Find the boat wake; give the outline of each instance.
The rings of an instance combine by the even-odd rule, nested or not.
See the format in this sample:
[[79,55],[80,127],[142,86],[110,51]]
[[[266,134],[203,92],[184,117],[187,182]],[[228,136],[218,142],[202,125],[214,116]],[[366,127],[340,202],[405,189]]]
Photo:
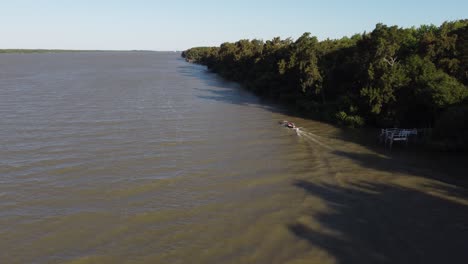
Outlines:
[[302,128],[297,126],[293,123],[289,121],[285,120],[279,122],[280,125],[291,129],[296,132],[297,135],[310,143],[314,143],[320,146],[329,150],[333,151],[334,149],[328,145],[324,143],[319,140],[320,136],[314,134],[314,133],[306,131]]
[[332,151],[334,149],[328,145],[324,143],[319,140],[320,137],[311,132],[305,131],[304,130],[300,128],[296,128],[295,130],[298,136],[308,141],[309,142],[314,143],[322,147]]

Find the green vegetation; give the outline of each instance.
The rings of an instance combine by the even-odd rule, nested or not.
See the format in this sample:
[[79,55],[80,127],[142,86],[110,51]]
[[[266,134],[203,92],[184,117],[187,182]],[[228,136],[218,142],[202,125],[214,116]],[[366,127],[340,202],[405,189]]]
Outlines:
[[[452,138],[467,147],[468,142],[460,140],[468,138],[468,132],[466,128],[468,99],[468,19],[444,23],[438,27],[433,25],[416,28],[403,28],[378,24],[372,32],[360,34],[340,39],[319,41],[307,32],[296,40],[275,38],[267,41],[255,40],[240,40],[234,43],[224,43],[219,47],[200,47],[189,49],[181,54],[188,61],[205,65],[210,69],[228,79],[242,83],[246,88],[261,96],[271,98],[293,106],[304,113],[313,115],[318,118],[348,126],[361,126],[365,124],[380,127],[398,126],[403,127],[436,128],[437,135],[445,139]],[[451,119],[452,113],[458,120]],[[456,130],[449,132],[445,129]]]

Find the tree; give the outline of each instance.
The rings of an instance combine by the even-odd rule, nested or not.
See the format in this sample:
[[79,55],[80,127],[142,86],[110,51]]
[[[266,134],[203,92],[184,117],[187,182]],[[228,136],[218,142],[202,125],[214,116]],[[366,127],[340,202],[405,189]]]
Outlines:
[[319,41],[309,33],[305,33],[296,40],[276,38],[267,41],[242,39],[234,43],[224,43],[219,47],[205,47],[189,49],[182,54],[188,60],[206,65],[211,69],[228,79],[240,82],[247,88],[259,95],[276,99],[309,113],[314,112],[323,118],[351,126],[359,126],[365,123],[386,126],[402,124],[409,127],[432,126],[440,114],[455,105],[460,105],[467,98],[468,66],[468,20],[460,20],[445,23],[438,27],[433,25],[424,25],[417,28],[403,28],[378,24],[372,32],[334,40]]

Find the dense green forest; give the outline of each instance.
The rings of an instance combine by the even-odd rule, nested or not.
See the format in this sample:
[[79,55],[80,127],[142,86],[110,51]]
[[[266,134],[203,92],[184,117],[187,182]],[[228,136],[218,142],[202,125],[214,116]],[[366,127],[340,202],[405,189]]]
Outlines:
[[383,127],[433,128],[433,138],[448,141],[458,146],[468,146],[468,19],[449,22],[445,22],[441,26],[425,25],[419,27],[405,28],[377,24],[373,31],[339,39],[328,39],[320,41],[309,33],[305,33],[296,40],[275,38],[271,40],[240,40],[234,43],[224,43],[219,47],[195,47],[183,52],[182,56],[188,61],[205,65],[210,69],[227,79],[242,83],[245,87],[258,95],[274,99],[295,107],[303,113],[310,114],[318,118],[348,126],[361,126],[365,125]]

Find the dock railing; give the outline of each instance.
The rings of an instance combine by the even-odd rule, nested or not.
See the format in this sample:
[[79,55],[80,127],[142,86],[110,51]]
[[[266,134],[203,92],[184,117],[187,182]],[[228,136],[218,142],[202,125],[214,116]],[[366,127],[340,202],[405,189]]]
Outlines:
[[389,146],[390,150],[392,148],[393,144],[394,141],[398,141],[405,142],[406,146],[407,145],[410,137],[413,136],[417,136],[419,130],[415,129],[409,129],[391,128],[387,128],[385,129],[381,129],[381,133],[379,136],[379,140],[380,142],[385,144],[385,147]]

